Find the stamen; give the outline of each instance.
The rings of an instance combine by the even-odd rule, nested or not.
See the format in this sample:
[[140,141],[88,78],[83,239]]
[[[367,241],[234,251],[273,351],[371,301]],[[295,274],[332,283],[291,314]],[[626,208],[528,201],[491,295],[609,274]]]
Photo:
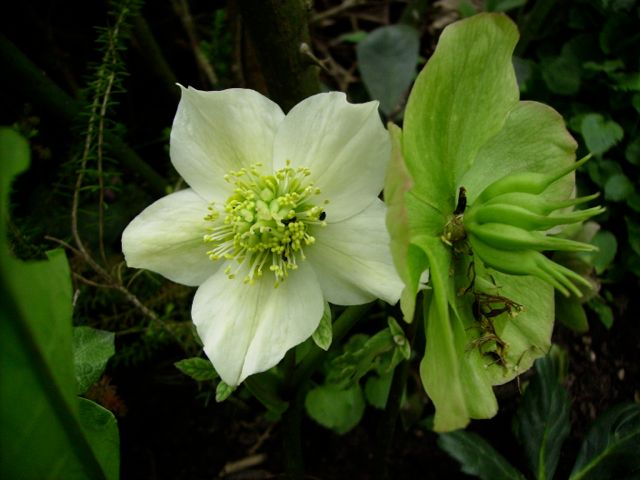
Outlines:
[[313,228],[326,226],[326,213],[323,208],[314,204],[312,198],[321,194],[320,190],[306,179],[311,173],[308,167],[291,168],[291,162],[287,161],[286,166],[270,175],[262,175],[260,163],[228,173],[223,179],[235,186],[233,193],[222,207],[211,204],[204,221],[213,223],[203,240],[213,245],[207,254],[212,261],[223,259],[234,260],[238,263],[237,269],[227,266],[224,271],[229,278],[234,278],[245,265],[247,273],[243,283],[253,284],[263,273],[269,263],[268,269],[275,277],[276,288],[287,278],[289,271],[298,269],[298,260],[305,261],[304,249],[314,244]]

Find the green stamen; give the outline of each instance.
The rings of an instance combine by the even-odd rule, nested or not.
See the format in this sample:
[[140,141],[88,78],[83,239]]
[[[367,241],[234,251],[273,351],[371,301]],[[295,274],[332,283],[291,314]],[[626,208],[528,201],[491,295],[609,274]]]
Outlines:
[[[232,279],[244,265],[248,266],[249,272],[244,279],[245,283],[253,284],[267,269],[276,276],[276,288],[288,275],[288,271],[298,269],[298,262],[305,259],[303,248],[313,245],[315,238],[310,234],[313,226],[326,226],[324,209],[311,203],[312,197],[321,194],[320,190],[305,178],[311,174],[307,167],[292,168],[287,160],[287,165],[272,175],[262,175],[260,171],[261,163],[225,175],[225,180],[235,185],[233,192],[220,210],[212,202],[205,220],[215,224],[204,238],[205,242],[213,244],[213,248],[206,253],[212,261],[223,259],[236,260],[239,264],[236,270],[229,266],[223,271]],[[223,211],[225,215],[221,220],[219,210]]]

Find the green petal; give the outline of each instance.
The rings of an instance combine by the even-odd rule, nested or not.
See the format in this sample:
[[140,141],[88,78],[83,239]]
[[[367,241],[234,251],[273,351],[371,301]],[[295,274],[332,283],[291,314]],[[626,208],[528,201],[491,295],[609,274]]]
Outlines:
[[[561,115],[548,106],[535,102],[519,102],[509,114],[503,128],[480,149],[474,163],[461,179],[459,185],[466,187],[468,203],[472,205],[476,197],[490,184],[502,176],[518,172],[550,173],[574,162],[577,144],[567,130]],[[569,197],[573,191],[574,177],[573,172],[551,185],[542,195],[549,200],[563,200]]]
[[455,206],[458,181],[471,166],[477,153],[484,144],[502,128],[508,113],[518,102],[518,89],[511,58],[518,36],[517,28],[507,16],[496,14],[481,14],[447,27],[440,38],[437,49],[417,79],[409,99],[405,115],[403,150],[408,167],[414,178],[416,195],[443,213],[451,213]]

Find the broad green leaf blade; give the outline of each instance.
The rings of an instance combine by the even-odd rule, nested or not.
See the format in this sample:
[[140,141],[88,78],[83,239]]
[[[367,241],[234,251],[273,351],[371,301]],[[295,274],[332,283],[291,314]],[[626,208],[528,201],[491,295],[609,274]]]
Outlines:
[[439,434],[438,445],[460,463],[462,471],[470,475],[474,475],[484,480],[525,480],[525,476],[516,469],[484,439],[476,434],[460,430],[454,432]]
[[183,373],[197,381],[207,381],[214,380],[219,377],[212,364],[209,360],[199,357],[192,357],[175,362],[174,365],[177,368]]
[[98,459],[105,473],[107,478],[118,478],[120,461],[119,454],[119,448],[120,444],[118,428],[116,420],[113,414],[108,410],[90,400],[83,398],[78,398],[79,404],[79,420],[87,437],[97,452],[100,452]]
[[416,68],[419,56],[419,32],[411,26],[398,24],[378,28],[367,35],[365,39],[357,44],[356,51],[358,65],[364,84],[372,99],[379,100],[381,111],[388,116],[397,110],[402,98],[409,88],[416,74]]
[[634,404],[622,404],[611,409],[599,417],[591,428],[581,447],[576,463],[570,476],[570,480],[610,480],[628,478],[638,478],[640,474],[640,405]]
[[365,405],[363,393],[358,383],[355,383],[345,390],[333,385],[325,385],[317,387],[309,391],[305,399],[305,408],[310,417],[325,427],[333,430],[340,435],[346,433],[359,423],[364,412]]
[[558,381],[558,369],[550,355],[537,360],[535,365],[537,374],[531,381],[526,391],[515,417],[514,429],[525,451],[526,457],[532,472],[537,480],[551,480],[557,467],[562,444],[568,435],[570,428],[569,416],[570,404],[568,393]]
[[64,252],[60,250],[51,252],[47,261],[21,262],[11,256],[6,241],[8,193],[13,176],[27,168],[29,160],[29,144],[11,129],[0,129],[0,201],[2,216],[0,220],[0,466],[0,478],[77,479],[109,479],[118,477],[118,468],[99,444],[92,445],[80,422],[73,365],[71,318],[72,307],[70,273]]
[[110,357],[114,355],[115,351],[115,347],[114,342],[115,336],[113,332],[104,331],[85,326],[80,326],[73,329],[73,347],[75,374],[78,387],[76,392],[81,395],[92,385],[100,379]]
[[367,402],[376,408],[383,410],[385,409],[393,378],[393,370],[381,376],[373,375],[367,378],[364,391]]
[[456,186],[462,176],[471,166],[479,149],[501,129],[509,111],[517,104],[519,93],[511,58],[518,36],[517,28],[507,16],[500,14],[481,14],[448,26],[441,35],[436,51],[416,80],[405,111],[403,150],[407,166],[414,179],[415,185],[413,192],[422,200],[447,215],[454,211],[457,195]]
[[574,297],[567,298],[558,292],[555,292],[554,296],[556,313],[555,316],[558,321],[575,332],[584,333],[589,330],[588,320],[584,308],[578,299]]

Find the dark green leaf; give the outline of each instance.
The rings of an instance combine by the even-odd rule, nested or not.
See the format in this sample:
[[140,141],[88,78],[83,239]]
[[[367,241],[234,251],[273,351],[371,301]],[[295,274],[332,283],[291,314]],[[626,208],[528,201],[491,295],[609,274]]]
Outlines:
[[79,418],[86,436],[96,450],[102,452],[99,458],[100,463],[108,478],[118,478],[119,474],[119,448],[120,444],[118,428],[116,420],[113,414],[108,410],[90,400],[83,398],[79,398]]
[[556,319],[567,327],[577,332],[586,332],[589,328],[587,317],[583,307],[579,300],[573,296],[569,298],[564,297],[563,295],[556,291],[555,294],[555,299]]
[[499,453],[487,442],[481,437],[473,433],[458,430],[454,432],[439,435],[438,445],[461,464],[462,471],[470,475],[474,475],[484,480],[524,480],[525,476],[516,469]]
[[501,12],[505,12],[512,9],[520,7],[526,4],[527,0],[487,0],[485,7],[486,11]]
[[[117,457],[111,449],[105,450],[102,442],[93,442],[97,439],[84,428],[81,409],[78,404],[73,364],[71,315],[72,311],[70,273],[65,254],[61,250],[50,252],[46,261],[21,262],[11,256],[6,241],[6,226],[9,188],[13,177],[27,168],[29,161],[29,148],[27,142],[11,129],[0,129],[0,280],[0,478],[51,479],[113,479],[118,477]],[[117,430],[109,429],[112,440]]]
[[365,404],[363,394],[359,384],[355,383],[345,390],[333,385],[326,385],[317,387],[309,391],[305,399],[305,407],[307,412],[315,421],[324,426],[331,429],[340,434],[344,434],[357,425],[360,421],[364,412]]
[[640,226],[635,220],[630,217],[625,217],[625,221],[627,228],[628,240],[629,244],[635,252],[636,254],[640,255]]
[[396,110],[416,75],[416,69],[419,52],[419,33],[413,28],[407,25],[391,25],[376,29],[357,45],[356,50],[358,65],[364,84],[372,98],[380,101],[380,108],[387,116]]
[[600,230],[595,234],[590,243],[598,247],[598,251],[590,253],[584,254],[582,258],[586,259],[595,268],[597,273],[600,274],[609,266],[615,257],[617,250],[617,241],[615,236],[611,232],[604,230]]
[[640,136],[627,145],[625,152],[625,157],[629,163],[637,166],[640,165]]
[[610,306],[600,297],[595,297],[587,302],[587,305],[597,314],[599,319],[604,326],[609,330],[613,324],[614,319],[612,310]]
[[582,445],[572,472],[569,480],[610,480],[638,478],[640,474],[640,405],[634,404],[625,404],[616,406],[599,417],[591,428]]
[[626,200],[627,205],[636,212],[640,212],[640,193],[634,191]]
[[608,178],[604,186],[605,192],[605,198],[610,201],[623,201],[634,191],[635,187],[626,175],[622,174],[617,174]]
[[529,467],[537,479],[552,479],[558,463],[562,444],[569,433],[570,425],[569,419],[570,403],[567,391],[563,388],[558,379],[559,368],[550,355],[537,360],[535,364],[537,374],[531,381],[526,391],[515,417],[514,427],[516,434],[524,448]]
[[581,72],[579,60],[568,53],[546,60],[541,63],[542,73],[543,78],[548,88],[553,92],[562,95],[573,95],[579,91],[581,82]]
[[245,380],[244,384],[253,395],[269,410],[277,415],[282,415],[287,409],[289,404],[281,398],[279,391],[281,390],[281,383],[280,379],[270,371],[266,371],[249,377]]
[[184,359],[174,363],[175,367],[188,376],[197,381],[205,381],[217,379],[218,375],[210,361],[206,359],[198,357],[194,357],[192,358]]
[[393,377],[393,371],[381,376],[373,375],[368,378],[365,385],[365,396],[369,404],[370,404],[379,409],[385,409]]
[[114,355],[115,351],[114,341],[115,337],[114,333],[85,326],[80,326],[73,329],[73,347],[75,374],[78,387],[77,393],[82,394],[92,385],[100,379],[110,357]]
[[581,125],[581,132],[584,138],[590,152],[596,155],[600,155],[608,150],[622,139],[624,134],[623,129],[615,121],[605,120],[603,116],[594,112],[583,117]]
[[632,98],[632,104],[637,112],[640,113],[640,94],[636,93],[638,94],[634,94]]

